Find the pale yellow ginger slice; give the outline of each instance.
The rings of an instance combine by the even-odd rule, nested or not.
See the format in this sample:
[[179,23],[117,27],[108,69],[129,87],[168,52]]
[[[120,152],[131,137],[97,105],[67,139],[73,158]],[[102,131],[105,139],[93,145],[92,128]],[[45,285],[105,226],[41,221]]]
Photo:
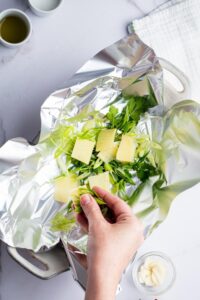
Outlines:
[[97,186],[103,188],[105,190],[110,191],[111,186],[109,178],[109,172],[105,172],[103,173],[89,177],[88,179],[91,190],[94,186]]
[[103,150],[98,153],[98,157],[103,161],[106,163],[108,163],[116,158],[116,155],[119,144],[119,142],[114,142],[112,145],[112,147],[107,149],[108,150]]
[[116,159],[122,162],[133,162],[135,156],[135,152],[137,147],[137,144],[133,136],[129,135],[122,135],[122,138],[116,155]]
[[116,131],[116,129],[102,129],[99,134],[97,139],[96,150],[97,152],[102,151],[108,150],[108,149],[112,148],[112,146],[114,142]]
[[71,197],[75,194],[80,183],[79,182],[76,177],[77,176],[70,175],[69,176],[56,178],[55,181],[54,199],[59,202],[66,203],[71,200]]
[[92,154],[95,144],[95,142],[85,139],[81,139],[77,138],[73,149],[71,157],[76,159],[86,164],[89,164]]

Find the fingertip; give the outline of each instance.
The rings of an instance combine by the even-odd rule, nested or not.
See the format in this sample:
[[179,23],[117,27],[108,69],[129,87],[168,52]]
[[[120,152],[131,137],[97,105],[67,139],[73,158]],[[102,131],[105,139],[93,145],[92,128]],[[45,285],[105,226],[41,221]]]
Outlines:
[[106,194],[104,193],[108,193],[108,191],[107,191],[102,188],[98,186],[94,186],[92,189],[96,194],[100,196]]
[[98,191],[99,187],[97,186],[93,186],[92,190],[95,192]]
[[117,217],[121,214],[127,213],[125,214],[129,215],[131,214],[131,210],[127,203],[118,197],[119,196],[114,195],[107,191],[99,187],[96,186],[92,188],[97,194],[113,211],[116,217]]
[[89,194],[85,194],[81,196],[80,199],[81,206],[83,206],[88,205],[91,201],[91,196]]

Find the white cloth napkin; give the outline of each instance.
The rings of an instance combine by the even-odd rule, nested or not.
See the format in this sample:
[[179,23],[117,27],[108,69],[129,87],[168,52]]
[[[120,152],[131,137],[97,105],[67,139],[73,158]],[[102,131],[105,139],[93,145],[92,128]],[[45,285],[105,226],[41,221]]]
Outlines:
[[191,98],[198,101],[200,100],[200,12],[200,0],[171,0],[166,3],[157,9],[151,14],[141,19],[132,21],[132,26],[141,39],[155,50],[157,56],[165,58],[176,66],[188,76],[191,82]]

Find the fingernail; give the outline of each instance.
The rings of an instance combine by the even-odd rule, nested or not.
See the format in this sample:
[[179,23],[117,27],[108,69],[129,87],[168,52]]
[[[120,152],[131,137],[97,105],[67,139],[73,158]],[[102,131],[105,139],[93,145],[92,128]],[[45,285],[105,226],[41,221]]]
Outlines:
[[86,205],[90,203],[89,202],[91,201],[91,199],[89,195],[83,195],[81,198],[81,203],[82,205]]

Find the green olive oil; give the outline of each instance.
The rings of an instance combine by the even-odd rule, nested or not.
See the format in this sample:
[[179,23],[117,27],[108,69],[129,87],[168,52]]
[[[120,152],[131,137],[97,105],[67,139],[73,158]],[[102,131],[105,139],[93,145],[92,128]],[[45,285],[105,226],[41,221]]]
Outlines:
[[26,22],[21,18],[17,16],[13,16],[11,15],[6,17],[0,21],[0,34],[1,38],[7,42],[15,44],[19,43],[26,39],[26,38],[28,34],[28,30]]

